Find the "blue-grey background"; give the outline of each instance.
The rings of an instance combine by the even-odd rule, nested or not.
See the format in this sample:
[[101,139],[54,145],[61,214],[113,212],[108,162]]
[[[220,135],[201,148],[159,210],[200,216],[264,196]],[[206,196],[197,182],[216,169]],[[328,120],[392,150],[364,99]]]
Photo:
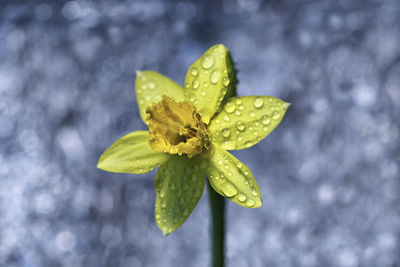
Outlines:
[[284,120],[271,135],[256,146],[233,153],[250,167],[259,184],[265,205],[258,209],[247,209],[232,203],[227,203],[227,264],[232,267],[293,266],[393,267],[400,265],[400,159],[400,0],[353,0],[331,1],[287,0],[164,1],[160,0],[127,1],[107,0],[2,1],[0,5],[0,266],[67,266],[76,267],[123,266],[207,266],[210,260],[208,199],[206,192],[191,216],[180,229],[164,238],[154,222],[154,171],[145,175],[112,174],[96,169],[97,158],[114,140],[129,132],[146,128],[139,118],[134,91],[135,70],[154,69],[182,84],[188,67],[211,45],[222,42],[230,49],[238,69],[239,95],[272,95],[293,103]]

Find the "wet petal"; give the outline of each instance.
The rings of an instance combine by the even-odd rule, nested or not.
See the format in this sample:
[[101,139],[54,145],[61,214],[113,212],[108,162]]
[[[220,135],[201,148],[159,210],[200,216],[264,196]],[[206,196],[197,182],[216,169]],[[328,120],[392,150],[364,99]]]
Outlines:
[[142,119],[146,124],[146,108],[152,104],[161,101],[163,95],[166,95],[177,101],[184,101],[184,95],[183,88],[179,85],[167,77],[163,75],[153,71],[138,71],[135,83],[136,95],[140,113]]
[[169,157],[169,154],[161,152],[155,152],[150,146],[148,142],[150,137],[147,131],[136,131],[126,135],[119,139],[104,152],[99,159],[97,167],[103,170],[111,172],[140,174],[148,172],[167,161]]
[[236,158],[230,153],[214,144],[212,156],[208,158],[203,158],[199,157],[199,164],[204,170],[211,185],[216,192],[238,204],[250,208],[256,208],[262,206],[262,200],[260,194],[259,188],[249,168]]
[[156,221],[165,236],[166,235],[178,229],[187,219],[197,204],[203,192],[205,182],[204,173],[194,160],[188,159],[188,157],[184,155],[180,156],[173,155],[170,160],[161,166],[156,175],[155,188],[157,195],[155,210],[155,215]]
[[212,142],[216,143],[223,148],[227,150],[237,150],[253,146],[264,138],[275,129],[281,121],[285,114],[290,104],[287,103],[277,98],[268,96],[247,96],[243,97],[233,97],[225,101],[221,110],[212,120],[209,126],[209,130],[212,137]]
[[201,115],[204,122],[208,124],[211,118],[217,110],[227,91],[230,81],[229,74],[232,68],[228,68],[228,65],[231,61],[229,53],[224,45],[219,44],[213,46],[209,49],[196,61],[192,64],[187,73],[185,80],[185,87],[184,91],[186,100],[195,105],[198,111]]

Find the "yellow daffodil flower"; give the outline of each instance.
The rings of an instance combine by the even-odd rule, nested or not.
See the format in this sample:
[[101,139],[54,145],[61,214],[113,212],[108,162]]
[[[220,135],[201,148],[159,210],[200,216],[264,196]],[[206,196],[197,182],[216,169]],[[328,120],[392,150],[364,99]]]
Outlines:
[[112,172],[142,174],[150,171],[159,166],[154,183],[157,195],[155,209],[155,220],[164,234],[169,234],[181,226],[198,203],[204,188],[206,175],[213,189],[223,196],[244,207],[255,208],[263,206],[259,188],[249,168],[227,151],[243,149],[253,146],[269,134],[281,122],[289,104],[277,98],[268,96],[255,96],[233,97],[236,84],[235,72],[230,54],[224,45],[215,45],[206,51],[188,70],[183,88],[168,78],[154,71],[138,71],[136,79],[136,95],[141,117],[148,126],[149,131],[135,131],[120,138],[103,153],[98,162],[98,168]]

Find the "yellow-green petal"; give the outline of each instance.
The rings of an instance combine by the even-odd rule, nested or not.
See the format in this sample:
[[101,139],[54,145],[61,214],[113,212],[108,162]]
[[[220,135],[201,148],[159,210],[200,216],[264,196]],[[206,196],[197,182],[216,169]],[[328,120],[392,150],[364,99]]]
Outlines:
[[126,135],[119,139],[104,152],[99,159],[97,167],[103,170],[111,172],[140,174],[148,172],[167,161],[171,155],[161,152],[155,152],[150,146],[148,142],[150,137],[147,131],[136,131]]
[[204,176],[204,172],[193,159],[189,159],[186,155],[179,156],[173,155],[168,162],[167,162],[160,167],[156,175],[155,184],[155,189],[157,194],[155,210],[155,219],[164,236],[178,229],[187,219],[197,204],[203,192],[205,181]]
[[140,114],[142,119],[146,124],[146,108],[152,104],[161,101],[163,95],[167,95],[177,101],[184,101],[184,95],[183,88],[179,85],[167,77],[163,75],[153,71],[137,71],[137,73],[135,85],[137,101],[139,108]]
[[281,121],[285,114],[290,104],[283,101],[277,98],[268,96],[247,96],[243,97],[233,97],[225,101],[221,110],[212,120],[209,126],[209,130],[212,136],[212,141],[227,150],[237,150],[250,147],[256,144],[272,132]]
[[217,110],[227,91],[230,81],[228,73],[227,61],[229,60],[229,53],[224,45],[219,44],[213,46],[206,51],[198,60],[193,63],[186,74],[184,91],[186,100],[195,105],[198,111],[201,115],[204,122],[208,124],[210,120]]
[[249,168],[231,154],[215,144],[213,147],[213,153],[211,157],[207,158],[203,158],[199,157],[200,166],[205,169],[205,172],[210,183],[214,190],[223,196],[242,206],[250,208],[256,208],[262,206],[262,200],[260,194],[259,188]]

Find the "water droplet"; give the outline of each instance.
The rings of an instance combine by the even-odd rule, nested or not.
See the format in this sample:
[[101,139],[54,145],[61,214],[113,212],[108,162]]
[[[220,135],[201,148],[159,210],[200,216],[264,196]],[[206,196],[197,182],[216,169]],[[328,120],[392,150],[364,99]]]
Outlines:
[[236,128],[240,131],[244,131],[246,127],[244,123],[242,121],[238,121],[237,123],[236,121]]
[[226,182],[221,185],[222,189],[223,192],[226,197],[231,197],[235,196],[238,192],[237,188],[232,184],[228,182]]
[[225,164],[224,167],[227,171],[229,169],[229,165],[227,164]]
[[197,89],[198,88],[200,84],[198,80],[196,79],[194,79],[192,83],[192,85],[193,89]]
[[176,184],[173,183],[169,184],[169,189],[172,191],[176,190],[175,189],[175,185]]
[[250,117],[253,118],[254,118],[256,114],[254,113],[256,112],[251,111],[250,113]]
[[246,141],[245,143],[245,147],[247,147],[247,148],[252,146],[252,142],[250,141]]
[[182,187],[185,192],[188,188],[188,184],[185,182],[184,182]]
[[199,166],[196,164],[194,164],[193,167],[193,171],[195,172],[199,171]]
[[193,67],[191,70],[191,75],[196,77],[198,75],[198,71],[197,68]]
[[262,124],[267,125],[271,122],[271,120],[269,116],[265,115],[262,117]]
[[215,84],[218,83],[220,77],[220,73],[219,69],[215,69],[211,74],[210,78],[211,82],[211,83]]
[[222,165],[223,163],[223,161],[222,160],[218,160],[218,165]]
[[199,197],[201,193],[199,189],[197,187],[194,191],[194,195],[197,197]]
[[280,118],[280,114],[278,112],[274,112],[273,115],[272,119],[277,120]]
[[247,208],[248,207],[251,207],[255,205],[255,201],[252,199],[248,199],[246,203]]
[[263,126],[263,131],[267,132],[268,131],[268,127],[266,125],[264,128]]
[[236,110],[235,113],[235,115],[240,116],[240,114],[241,114],[239,110]]
[[197,179],[198,178],[196,174],[192,174],[191,177],[192,182],[195,182]]
[[167,205],[165,200],[162,200],[161,202],[161,206],[162,208],[166,208]]
[[256,97],[253,103],[254,107],[257,108],[261,108],[263,106],[264,102],[262,98],[260,97]]
[[201,64],[203,68],[208,69],[209,69],[213,66],[215,61],[214,56],[210,54],[207,54],[203,56],[201,60]]
[[163,198],[165,197],[165,192],[166,194],[165,189],[166,188],[162,188],[160,191],[160,197]]
[[236,104],[238,105],[242,104],[242,100],[239,98],[238,97],[235,101]]
[[234,112],[236,108],[234,103],[232,102],[228,102],[224,105],[224,109],[227,113],[231,113]]
[[150,96],[146,96],[145,99],[146,101],[150,101],[151,99],[151,97]]
[[258,136],[258,132],[256,131],[255,131],[252,133],[256,136]]
[[240,111],[244,110],[244,106],[243,105],[239,105],[239,109]]
[[238,136],[237,139],[239,142],[243,141],[243,137],[242,136]]
[[182,194],[182,190],[180,189],[178,189],[176,194],[178,195],[176,196],[181,196]]
[[192,94],[189,95],[189,100],[190,102],[194,102],[196,99],[194,95]]
[[156,83],[155,82],[151,80],[148,84],[149,89],[154,89],[156,87]]
[[159,220],[161,216],[158,212],[155,216],[156,220]]
[[230,82],[228,78],[227,77],[223,77],[222,82],[224,86],[228,86]]
[[243,166],[243,162],[242,164],[239,160],[236,165],[238,168],[242,168]]
[[207,94],[206,91],[202,90],[201,93],[201,94],[204,98]]
[[238,199],[241,203],[242,202],[246,201],[247,197],[244,193],[239,193],[238,195]]
[[200,166],[202,169],[206,169],[208,165],[206,161],[204,159],[202,162],[201,160]]
[[258,194],[256,190],[252,190],[252,195],[256,197],[257,195],[258,197]]
[[230,119],[228,115],[226,114],[224,114],[223,119],[226,121],[230,121]]
[[186,207],[183,211],[183,215],[186,216],[187,216],[189,212],[187,208]]
[[230,135],[230,130],[226,128],[224,128],[221,132],[221,133],[223,137],[228,138]]
[[206,89],[209,85],[207,82],[204,82],[203,85]]

